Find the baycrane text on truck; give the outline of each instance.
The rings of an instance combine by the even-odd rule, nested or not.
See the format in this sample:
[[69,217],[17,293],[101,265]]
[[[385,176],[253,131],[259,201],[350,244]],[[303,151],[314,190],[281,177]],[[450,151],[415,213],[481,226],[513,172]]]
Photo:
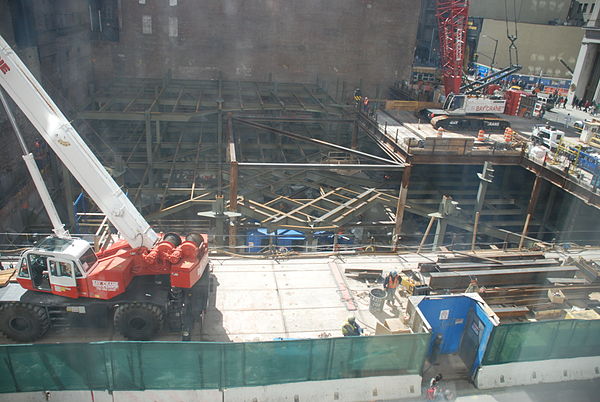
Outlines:
[[18,267],[17,282],[0,289],[0,331],[16,341],[29,342],[41,337],[50,326],[72,321],[88,321],[98,325],[107,324],[111,318],[122,335],[133,340],[149,340],[164,326],[181,333],[184,340],[189,339],[194,323],[202,319],[208,299],[208,248],[206,235],[193,233],[183,237],[175,233],[157,234],[150,226],[109,174],[25,65],[1,36],[0,39],[0,93],[4,90],[29,120],[61,161],[118,231],[121,239],[97,253],[86,240],[71,237],[62,224],[46,188],[34,159],[20,133],[7,101],[2,93],[2,102],[24,153],[23,157],[52,223],[54,235],[46,238],[22,254]]

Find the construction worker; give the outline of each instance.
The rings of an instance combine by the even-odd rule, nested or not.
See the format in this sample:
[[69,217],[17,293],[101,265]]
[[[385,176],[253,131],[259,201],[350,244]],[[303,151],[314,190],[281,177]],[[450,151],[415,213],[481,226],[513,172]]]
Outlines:
[[355,317],[351,316],[343,326],[342,329],[343,336],[359,336],[362,334],[363,330],[356,322],[356,321]]
[[480,287],[479,286],[476,278],[472,278],[469,285],[465,291],[465,293],[477,293],[480,291]]
[[353,97],[355,106],[358,110],[360,110],[362,106],[362,93],[360,88],[356,88],[354,91]]
[[384,288],[387,293],[387,303],[394,305],[395,303],[395,294],[399,284],[400,284],[400,278],[395,270],[389,273],[384,282]]

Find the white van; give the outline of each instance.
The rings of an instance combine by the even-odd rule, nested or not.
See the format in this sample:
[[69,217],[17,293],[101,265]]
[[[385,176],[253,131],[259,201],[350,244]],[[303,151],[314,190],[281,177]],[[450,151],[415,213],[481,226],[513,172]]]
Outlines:
[[550,149],[551,151],[555,151],[563,136],[564,136],[564,132],[555,128],[555,127],[548,125],[538,125],[533,128],[532,134],[532,140],[534,144],[539,144],[545,147]]

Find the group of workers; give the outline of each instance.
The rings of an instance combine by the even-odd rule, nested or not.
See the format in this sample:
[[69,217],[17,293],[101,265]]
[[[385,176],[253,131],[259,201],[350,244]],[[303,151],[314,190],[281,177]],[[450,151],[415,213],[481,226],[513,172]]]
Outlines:
[[370,114],[370,110],[369,106],[370,102],[369,98],[366,96],[363,97],[362,92],[360,88],[356,88],[354,91],[353,98],[357,109],[361,110],[365,113],[366,113]]
[[[385,278],[383,286],[386,291],[386,302],[392,306],[395,306],[395,298],[396,292],[401,282],[401,278],[396,271],[392,271]],[[363,332],[363,330],[356,321],[356,317],[352,316],[347,319],[347,320],[342,327],[342,332],[344,336],[360,336]]]

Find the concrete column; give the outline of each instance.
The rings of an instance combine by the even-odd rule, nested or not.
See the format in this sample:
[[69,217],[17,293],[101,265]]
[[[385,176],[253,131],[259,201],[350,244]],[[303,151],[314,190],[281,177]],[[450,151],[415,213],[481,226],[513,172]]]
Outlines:
[[574,91],[569,90],[568,97],[568,103],[571,103],[574,97],[576,96],[581,99],[583,96],[591,74],[593,69],[596,56],[596,45],[587,43],[582,43],[574,71],[572,82],[572,88]]
[[547,221],[551,213],[554,206],[555,201],[557,192],[557,187],[551,184],[544,213],[537,236],[540,240],[543,237]]
[[[581,98],[589,81],[592,72],[597,50],[597,45],[586,42],[585,36],[584,36],[574,71],[572,81],[572,85],[567,96],[567,100],[569,104],[572,102],[574,96]],[[600,7],[596,7],[589,20],[585,28],[600,28],[600,22],[599,15]],[[598,88],[596,91],[595,100],[598,93]]]
[[355,150],[358,148],[358,124],[356,119],[358,119],[358,114],[353,124],[352,133],[351,144],[351,148]]
[[571,197],[571,206],[566,213],[566,220],[565,218],[566,225],[563,226],[563,230],[559,237],[563,242],[569,241],[573,241],[582,240],[577,238],[577,233],[574,237],[574,231],[577,226],[576,223],[582,204],[580,200],[575,197]]
[[438,221],[435,234],[434,237],[432,251],[437,251],[444,243],[444,238],[446,233],[447,223],[446,219],[441,217]]

